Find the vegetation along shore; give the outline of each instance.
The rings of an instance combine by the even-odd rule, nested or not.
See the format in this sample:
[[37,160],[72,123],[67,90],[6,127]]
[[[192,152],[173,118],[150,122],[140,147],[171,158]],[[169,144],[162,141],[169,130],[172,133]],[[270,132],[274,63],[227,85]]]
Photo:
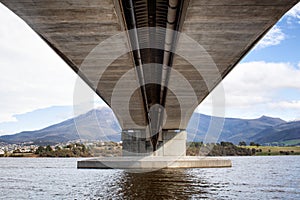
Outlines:
[[[222,142],[214,144],[204,144],[201,142],[188,142],[186,154],[189,156],[258,156],[291,155],[300,155],[300,146],[287,146],[283,147],[277,146],[260,146],[259,144],[251,143],[247,146],[246,144],[242,142],[238,145],[228,142]],[[79,143],[70,143],[66,145],[62,145],[50,146],[51,145],[41,146],[37,147],[28,152],[22,152],[19,148],[11,152],[5,152],[0,155],[0,157],[85,157],[102,156],[106,157],[121,156],[122,148],[122,144],[114,142],[100,142],[93,145],[87,145]]]

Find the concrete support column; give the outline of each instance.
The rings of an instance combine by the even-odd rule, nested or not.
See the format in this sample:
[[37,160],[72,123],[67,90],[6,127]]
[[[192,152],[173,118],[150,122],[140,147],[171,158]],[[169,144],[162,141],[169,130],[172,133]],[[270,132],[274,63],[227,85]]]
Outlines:
[[163,152],[163,156],[185,156],[186,154],[186,144],[187,134],[185,130],[167,130],[162,132],[163,144],[162,148]]
[[122,132],[123,152],[123,156],[186,156],[186,142],[187,134],[185,130],[164,130],[159,134],[163,134],[159,137],[158,146],[158,150],[154,153],[153,150],[152,145],[145,130],[123,130]]
[[152,151],[152,146],[149,139],[147,142],[146,135],[146,131],[141,129],[142,130],[124,130],[123,129],[121,138],[122,140],[122,144],[123,148],[122,153],[123,156],[147,156],[152,154],[153,150]]

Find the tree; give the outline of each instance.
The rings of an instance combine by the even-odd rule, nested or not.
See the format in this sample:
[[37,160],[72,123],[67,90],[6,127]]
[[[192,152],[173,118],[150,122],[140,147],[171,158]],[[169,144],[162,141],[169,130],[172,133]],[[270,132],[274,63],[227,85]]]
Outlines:
[[49,152],[53,151],[53,150],[50,145],[47,145],[45,150],[47,151],[45,152]]
[[241,141],[240,143],[239,141],[239,146],[246,146],[247,145],[245,141]]
[[43,146],[40,146],[36,149],[35,154],[40,154],[44,152],[45,150]]
[[255,146],[259,147],[261,145],[259,144],[254,142],[250,142],[250,146]]
[[229,142],[225,142],[221,141],[220,145],[223,146],[234,146],[233,143]]
[[256,143],[254,142],[250,142],[250,146],[256,146]]
[[87,151],[86,146],[82,144],[82,152],[85,153]]

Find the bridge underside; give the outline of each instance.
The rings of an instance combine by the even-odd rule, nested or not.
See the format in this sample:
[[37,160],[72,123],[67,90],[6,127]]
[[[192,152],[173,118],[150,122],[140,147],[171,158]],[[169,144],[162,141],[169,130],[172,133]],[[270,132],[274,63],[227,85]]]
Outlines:
[[[184,130],[194,110],[217,84],[224,78],[243,57],[259,40],[298,0],[159,0],[53,0],[49,1],[41,0],[1,0],[1,2],[19,16],[48,43],[85,82],[112,108],[123,130],[122,136],[125,155],[147,154],[158,149],[156,155],[184,155],[186,134]],[[110,47],[102,48],[100,56],[95,49],[100,44],[119,33],[126,30],[130,30],[122,40],[109,40]],[[196,51],[195,43],[201,44],[201,51]],[[186,37],[193,39],[194,43],[189,45]],[[115,53],[120,53],[113,61],[109,62]],[[185,37],[176,33],[176,31],[183,33]],[[109,63],[108,67],[102,63]]]

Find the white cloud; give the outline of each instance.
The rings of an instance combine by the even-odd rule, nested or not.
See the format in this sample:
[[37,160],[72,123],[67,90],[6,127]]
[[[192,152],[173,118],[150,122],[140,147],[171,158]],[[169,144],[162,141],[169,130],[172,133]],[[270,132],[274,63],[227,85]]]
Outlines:
[[68,65],[64,63],[60,57],[50,49],[46,43],[41,39],[19,18],[1,4],[0,5],[0,89],[0,94],[1,98],[0,105],[0,122],[7,121],[15,121],[14,115],[29,112],[37,109],[49,107],[53,105],[72,105],[73,101],[73,93],[75,80],[77,76]]
[[288,23],[292,23],[293,19],[296,19],[299,24],[300,22],[300,3],[296,4],[290,11],[288,11],[286,15],[288,18],[287,17]]
[[[223,84],[226,100],[226,116],[231,117],[258,117],[262,115],[268,115],[280,117],[287,119],[294,119],[295,117],[300,115],[300,69],[288,63],[271,63],[260,61],[262,62],[255,62],[241,63],[224,79]],[[198,108],[197,111],[206,113],[207,114],[211,114],[211,94]],[[297,91],[299,91],[292,95],[286,95],[282,93],[288,89]]]
[[237,66],[226,78],[223,83],[226,91],[231,93],[236,94],[246,91],[249,95],[258,94],[270,93],[276,89],[285,88],[295,88],[300,89],[300,70],[291,64],[289,63],[276,63],[260,61],[258,62],[254,62],[242,63]]
[[266,47],[279,45],[284,39],[285,41],[286,36],[281,29],[281,28],[275,25],[263,38],[256,46],[255,49],[259,49],[266,48]]
[[282,101],[274,103],[270,103],[270,106],[273,108],[291,109],[300,109],[300,100],[294,100],[292,101]]

